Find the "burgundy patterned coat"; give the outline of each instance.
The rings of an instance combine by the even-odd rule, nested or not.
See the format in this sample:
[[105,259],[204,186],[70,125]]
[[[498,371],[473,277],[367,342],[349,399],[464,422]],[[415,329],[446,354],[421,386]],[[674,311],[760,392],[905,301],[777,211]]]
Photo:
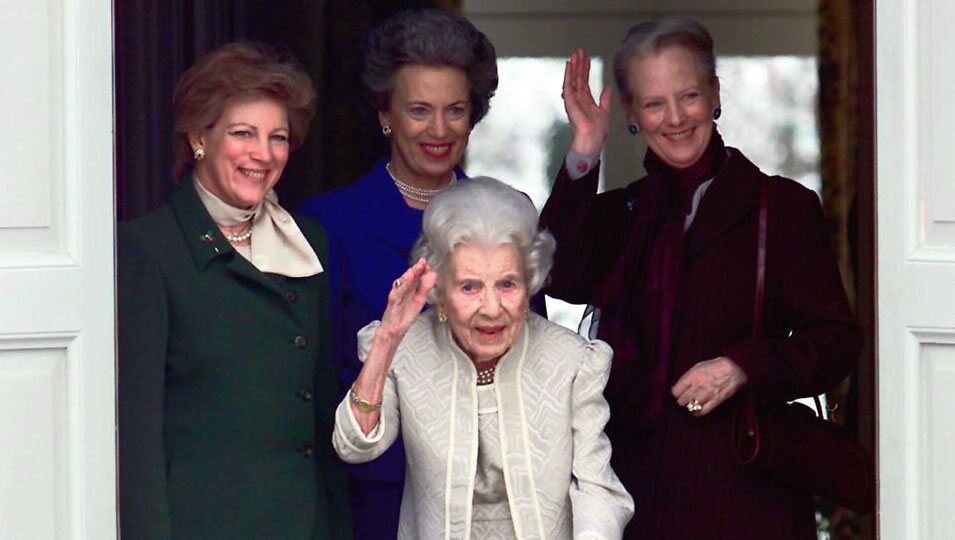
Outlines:
[[[685,236],[682,273],[673,316],[667,390],[662,409],[651,428],[639,428],[629,396],[641,388],[628,368],[615,363],[607,393],[612,415],[606,430],[613,444],[613,467],[635,499],[636,513],[627,530],[626,538],[681,540],[811,540],[816,538],[811,496],[792,491],[736,465],[730,451],[730,421],[738,399],[732,398],[706,417],[694,418],[669,395],[669,387],[695,363],[724,355],[733,359],[747,374],[749,388],[772,399],[783,400],[820,393],[839,383],[853,368],[862,342],[861,332],[850,311],[825,228],[820,202],[813,192],[786,178],[769,177],[767,258],[763,337],[752,339],[759,182],[763,174],[736,149],[729,148],[731,155],[706,193]],[[540,220],[557,237],[558,247],[548,294],[575,303],[596,303],[603,309],[603,324],[622,311],[609,305],[606,292],[598,293],[602,283],[625,283],[632,276],[645,275],[646,256],[619,261],[630,234],[650,238],[637,216],[651,211],[658,202],[645,195],[655,192],[652,179],[634,182],[627,187],[597,195],[597,169],[575,182],[562,170]],[[618,295],[612,302],[642,303],[640,287],[630,287],[635,293]],[[639,328],[639,321],[622,317],[625,328]],[[610,343],[615,350],[627,344]]]

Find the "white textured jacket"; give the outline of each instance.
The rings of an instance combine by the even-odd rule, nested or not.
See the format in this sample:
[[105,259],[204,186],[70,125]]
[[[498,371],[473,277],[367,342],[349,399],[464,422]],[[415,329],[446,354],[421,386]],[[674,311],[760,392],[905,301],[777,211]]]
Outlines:
[[[547,540],[595,538],[619,539],[633,512],[633,501],[610,466],[611,445],[603,430],[610,412],[602,393],[609,375],[612,350],[602,341],[589,341],[532,313],[510,349],[497,364],[495,380],[505,481],[511,516],[517,538]],[[469,539],[478,450],[478,400],[474,365],[452,339],[448,325],[438,322],[431,309],[417,318],[398,347],[384,388],[381,421],[366,437],[356,422],[346,396],[337,409],[333,445],[345,462],[358,463],[375,459],[393,443],[401,429],[407,457],[407,470],[400,515],[399,539]],[[377,321],[359,332],[359,356],[364,362]]]

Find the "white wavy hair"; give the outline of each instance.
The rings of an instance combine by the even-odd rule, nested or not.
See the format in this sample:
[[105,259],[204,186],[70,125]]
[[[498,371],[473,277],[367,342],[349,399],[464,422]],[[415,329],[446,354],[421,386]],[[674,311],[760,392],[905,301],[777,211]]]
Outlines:
[[489,177],[477,177],[456,183],[441,192],[428,204],[423,217],[423,230],[410,254],[412,263],[423,257],[440,278],[428,301],[433,304],[438,301],[443,293],[441,289],[442,278],[455,247],[462,244],[473,244],[492,247],[509,244],[516,246],[522,260],[524,276],[529,297],[539,292],[545,284],[553,263],[556,241],[548,231],[538,229],[538,217],[535,207],[527,195],[500,181]]

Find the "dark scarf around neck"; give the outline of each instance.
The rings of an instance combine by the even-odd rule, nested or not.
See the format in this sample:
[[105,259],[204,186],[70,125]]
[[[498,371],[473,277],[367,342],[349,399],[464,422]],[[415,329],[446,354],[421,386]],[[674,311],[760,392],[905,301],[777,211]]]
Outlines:
[[671,184],[670,188],[675,190],[678,186],[684,215],[689,214],[693,196],[700,185],[710,179],[715,177],[725,162],[727,154],[725,146],[721,136],[714,126],[710,139],[700,158],[689,167],[683,169],[674,167],[666,163],[650,149],[647,150],[644,161],[644,167],[650,177],[657,177]]
[[669,394],[669,368],[673,335],[671,326],[678,295],[683,256],[684,221],[691,208],[693,196],[702,183],[717,176],[726,160],[727,153],[722,138],[714,127],[710,141],[699,160],[688,168],[680,169],[668,165],[649,149],[643,163],[648,173],[647,184],[640,195],[650,202],[638,206],[643,215],[635,216],[633,229],[614,270],[600,289],[607,300],[615,299],[603,307],[609,311],[599,327],[599,334],[614,348],[613,368],[607,390],[608,400],[620,402],[628,412],[628,424],[632,427],[651,428]]

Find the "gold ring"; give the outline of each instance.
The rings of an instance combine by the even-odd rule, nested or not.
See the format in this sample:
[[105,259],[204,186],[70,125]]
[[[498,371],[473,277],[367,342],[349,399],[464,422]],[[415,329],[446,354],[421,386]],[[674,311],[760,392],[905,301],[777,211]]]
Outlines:
[[691,402],[686,405],[687,410],[692,413],[699,411],[703,408],[697,399],[693,399]]

